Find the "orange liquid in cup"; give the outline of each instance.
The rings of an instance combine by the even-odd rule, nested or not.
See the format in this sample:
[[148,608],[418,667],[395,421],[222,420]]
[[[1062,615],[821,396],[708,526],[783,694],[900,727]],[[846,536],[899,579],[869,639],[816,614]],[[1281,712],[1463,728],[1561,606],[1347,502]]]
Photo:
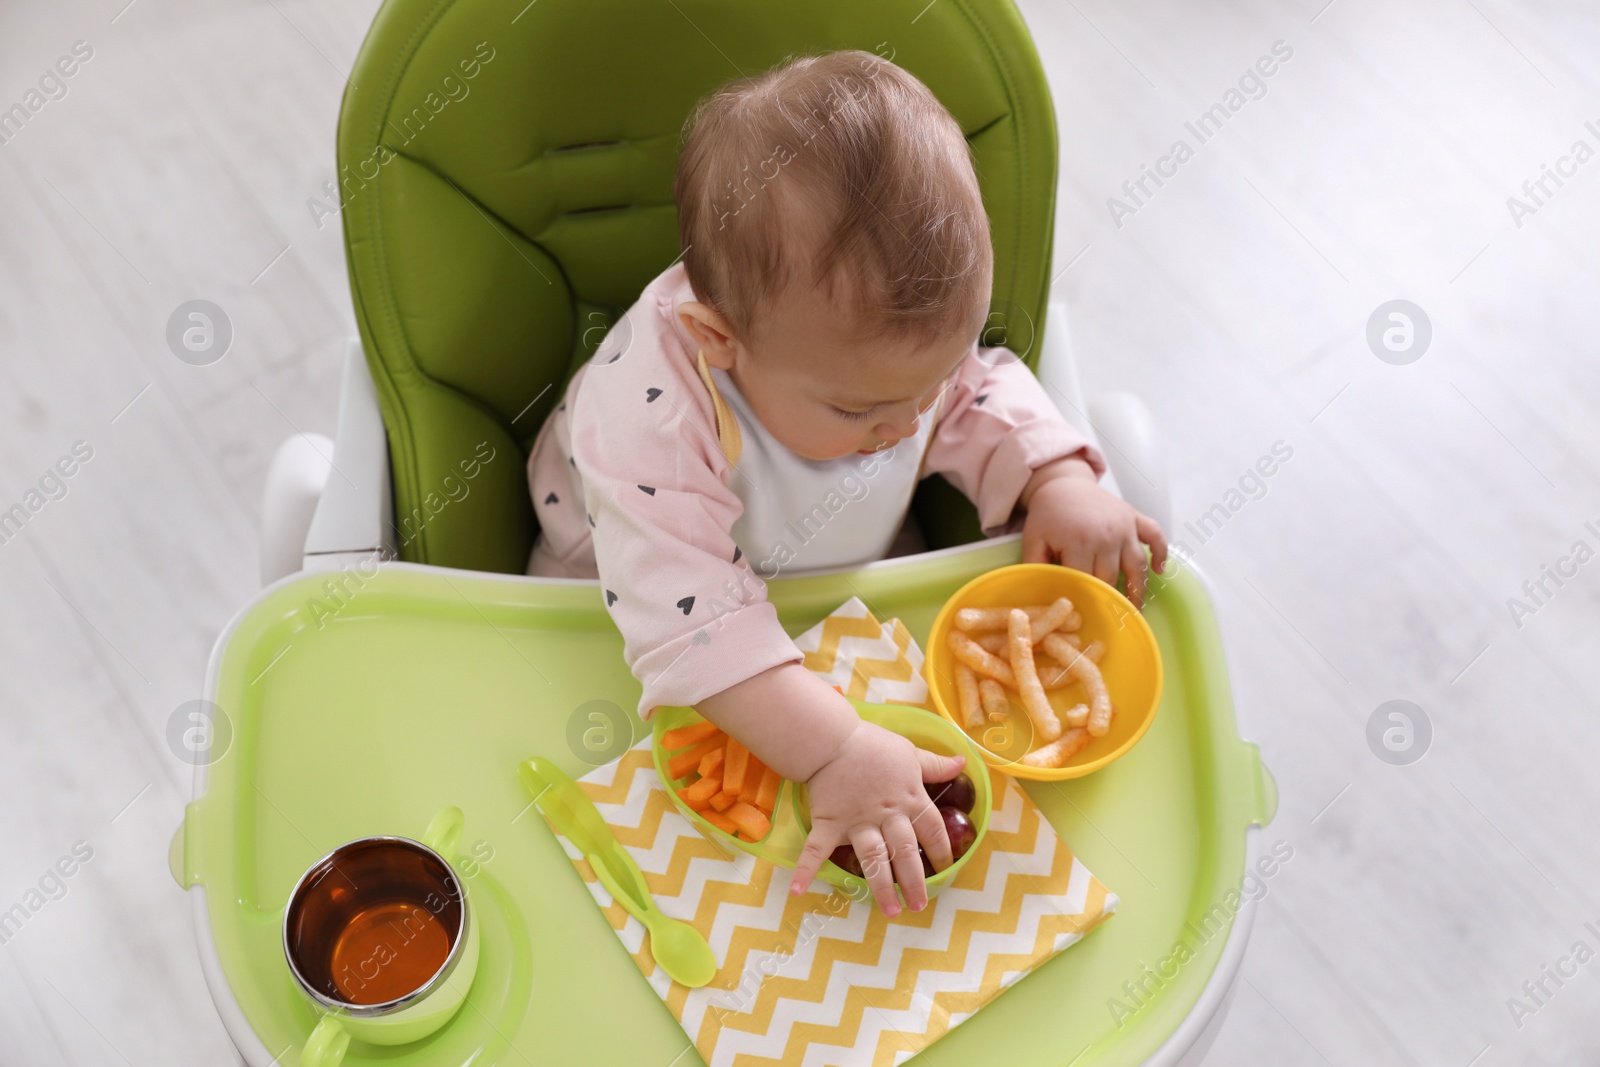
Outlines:
[[423,904],[409,901],[387,901],[355,912],[335,938],[329,956],[329,971],[340,996],[350,1004],[365,1005],[384,1003],[408,995],[425,984],[444,964],[452,947],[446,924]]
[[284,938],[289,962],[303,987],[332,1005],[364,1006],[389,1004],[424,990],[448,963],[467,927],[466,895],[447,863],[422,845],[400,838],[369,838],[347,843],[308,870],[286,908]]

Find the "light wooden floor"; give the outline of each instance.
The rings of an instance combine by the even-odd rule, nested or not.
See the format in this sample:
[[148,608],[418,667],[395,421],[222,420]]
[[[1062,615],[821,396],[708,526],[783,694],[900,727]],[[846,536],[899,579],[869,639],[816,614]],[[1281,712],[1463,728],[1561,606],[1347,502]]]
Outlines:
[[[1600,464],[1596,457],[1600,161],[1589,161],[1518,228],[1505,202],[1580,139],[1600,145],[1600,10],[1591,5],[1478,0],[1188,3],[1029,0],[1023,5],[1056,93],[1063,157],[1056,263],[1089,393],[1131,389],[1150,403],[1167,435],[1179,526],[1199,520],[1278,441],[1294,454],[1208,541],[1175,530],[1219,583],[1238,696],[1282,789],[1281,811],[1264,839],[1294,847],[1262,908],[1239,994],[1214,1054],[1218,1065],[1574,1065],[1600,1062],[1600,963],[1592,963],[1518,1026],[1506,1002],[1581,941],[1600,951],[1600,857],[1594,844],[1600,723],[1592,668],[1600,654],[1600,563],[1590,562],[1518,627],[1506,602],[1579,541],[1600,550]],[[77,39],[95,54],[0,155],[0,511],[14,504],[79,440],[94,456],[1,552],[0,801],[12,814],[0,862],[0,911],[21,899],[80,840],[94,855],[6,946],[0,964],[0,1065],[222,1064],[233,1056],[196,964],[187,903],[165,872],[166,846],[189,790],[165,740],[169,715],[197,693],[213,636],[254,590],[258,499],[271,450],[296,429],[331,432],[340,338],[353,329],[337,225],[318,230],[305,204],[330,176],[340,89],[376,3],[74,0],[0,7],[0,106],[9,107]],[[1105,202],[1171,146],[1277,40],[1294,51],[1252,99],[1119,229]],[[237,332],[228,358],[201,369],[174,360],[162,340],[168,313],[196,296],[222,304]],[[1365,742],[1369,714],[1396,697],[1424,707],[1435,732],[1425,759],[1401,768],[1378,761]],[[1432,347],[1408,367],[1381,363],[1364,341],[1368,315],[1393,298],[1414,300],[1433,322]]]

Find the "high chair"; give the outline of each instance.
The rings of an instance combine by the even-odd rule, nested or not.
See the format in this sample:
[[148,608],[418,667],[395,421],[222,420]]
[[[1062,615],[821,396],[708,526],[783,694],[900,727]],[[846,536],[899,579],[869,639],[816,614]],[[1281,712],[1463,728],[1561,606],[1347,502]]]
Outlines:
[[[729,78],[770,68],[791,53],[856,47],[885,56],[922,79],[959,120],[972,147],[995,242],[993,314],[984,344],[1008,344],[1039,375],[1067,418],[1102,445],[1112,470],[1105,483],[1171,530],[1164,462],[1150,415],[1131,395],[1082,400],[1062,301],[1050,297],[1058,151],[1052,101],[1027,28],[1009,0],[761,5],[715,0],[387,0],[375,20],[346,87],[338,133],[338,172],[349,273],[359,331],[345,355],[336,441],[305,435],[286,442],[271,465],[263,511],[262,592],[219,637],[205,685],[232,747],[197,763],[195,793],[170,854],[174,877],[192,892],[204,973],[228,1032],[251,1067],[292,1062],[315,1019],[285,985],[275,923],[292,879],[323,851],[353,837],[414,827],[442,803],[460,804],[491,854],[485,949],[509,945],[474,997],[497,997],[413,1049],[387,1050],[385,1063],[699,1063],[593,908],[579,905],[564,859],[522,809],[510,768],[523,755],[564,756],[573,709],[589,700],[630,708],[637,694],[594,583],[523,577],[536,526],[525,477],[525,456],[568,379],[642,289],[679,251],[671,186],[680,129],[694,101]],[[1156,583],[1148,615],[1162,647],[1168,682],[1155,727],[1128,756],[1087,779],[1028,788],[1065,839],[1122,898],[1117,916],[932,1045],[937,1062],[1188,1067],[1201,1063],[1230,1004],[1260,894],[1284,857],[1259,840],[1277,805],[1273,781],[1238,725],[1211,589],[1190,560]],[[769,593],[795,633],[855,594],[900,615],[920,641],[939,603],[971,576],[1020,557],[1016,536],[982,542],[971,505],[937,477],[919,489],[912,514],[927,550],[838,574],[776,579]],[[396,618],[428,617],[427,648]],[[530,909],[516,898],[550,882],[553,897]],[[346,1063],[375,1062],[352,1044]]]

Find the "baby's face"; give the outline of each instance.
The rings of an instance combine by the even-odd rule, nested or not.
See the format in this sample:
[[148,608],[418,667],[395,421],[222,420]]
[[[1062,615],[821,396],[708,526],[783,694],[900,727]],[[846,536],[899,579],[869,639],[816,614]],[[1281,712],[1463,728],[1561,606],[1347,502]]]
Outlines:
[[850,332],[819,291],[803,295],[787,294],[764,313],[750,344],[732,341],[731,366],[726,368],[758,418],[776,439],[801,457],[824,461],[884,449],[915,433],[972,348],[976,336],[955,335],[915,344],[896,339],[864,339]]

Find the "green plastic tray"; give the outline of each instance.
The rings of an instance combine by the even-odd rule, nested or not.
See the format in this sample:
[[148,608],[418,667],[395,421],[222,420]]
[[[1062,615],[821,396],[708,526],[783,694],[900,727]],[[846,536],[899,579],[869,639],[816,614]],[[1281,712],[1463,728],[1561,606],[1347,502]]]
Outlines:
[[[632,710],[639,690],[621,661],[621,642],[593,585],[545,583],[397,564],[369,578],[346,576],[336,599],[324,574],[289,580],[264,592],[218,640],[207,689],[232,726],[228,749],[201,772],[170,857],[181,885],[205,887],[200,927],[214,945],[213,992],[238,1041],[239,1015],[276,1062],[293,1066],[316,1017],[293,987],[280,946],[281,908],[297,876],[316,859],[343,841],[375,833],[419,834],[439,807],[455,803],[467,813],[462,852],[470,899],[485,923],[481,969],[464,1010],[436,1036],[412,1046],[384,1049],[352,1043],[346,1063],[454,1067],[465,1064],[699,1064],[683,1033],[639,973],[527,798],[514,771],[519,760],[543,754],[576,776],[590,769],[568,737],[582,735],[599,700]],[[1197,578],[1181,574],[1162,585],[1147,613],[1169,672],[1161,708],[1149,733],[1128,756],[1086,779],[1025,786],[1070,847],[1122,900],[1115,919],[1011,989],[916,1059],[918,1065],[990,1063],[999,1052],[1012,1067],[1141,1064],[1190,1013],[1218,962],[1226,931],[1199,942],[1189,930],[1241,884],[1247,826],[1270,822],[1275,793],[1254,746],[1237,736],[1215,616]],[[882,617],[899,616],[920,641],[943,600],[978,573],[1018,560],[1013,540],[840,575],[777,580],[769,587],[784,625],[797,634],[855,595]],[[1107,1001],[1183,939],[1197,952],[1131,1017],[1115,1019]],[[628,711],[635,741],[647,731]]]

